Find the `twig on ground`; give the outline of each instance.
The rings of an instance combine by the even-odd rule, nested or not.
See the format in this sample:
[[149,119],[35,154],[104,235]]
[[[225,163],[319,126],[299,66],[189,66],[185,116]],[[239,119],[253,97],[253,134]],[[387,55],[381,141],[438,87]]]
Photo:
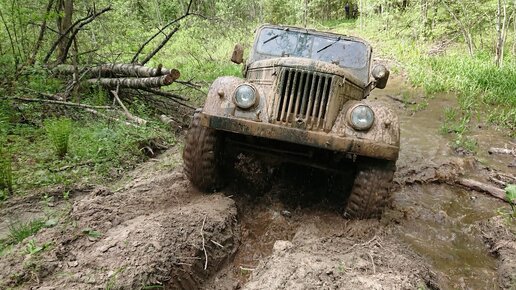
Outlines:
[[387,97],[395,101],[405,104],[415,105],[418,104],[414,101],[410,101],[401,99],[397,97],[389,95],[384,95]]
[[516,156],[516,148],[512,149],[506,148],[502,148],[490,147],[488,151],[489,154],[503,154],[512,155]]
[[77,167],[94,164],[96,162],[92,160],[88,160],[86,161],[70,165],[64,166],[60,168],[54,169],[49,169],[49,171],[54,172],[60,172]]
[[92,113],[92,114],[100,116],[109,120],[117,121],[118,122],[122,122],[126,125],[135,127],[139,127],[139,126],[133,123],[121,120],[117,118],[109,116],[105,114],[99,112],[93,109],[89,108],[85,108],[86,111]]
[[213,240],[210,240],[212,243],[221,248],[224,248],[224,246],[217,242]]
[[376,274],[376,269],[373,257],[370,252],[369,254],[368,252],[368,255],[370,258],[372,264],[373,270],[373,274]]
[[207,252],[205,246],[204,229],[205,224],[207,216],[205,214],[205,216],[202,223],[201,231],[202,243],[202,247],[205,257],[204,271],[205,270],[207,270],[208,261],[208,257]]
[[247,271],[252,272],[256,270],[257,269],[244,267],[243,266],[239,266],[239,269],[243,271]]

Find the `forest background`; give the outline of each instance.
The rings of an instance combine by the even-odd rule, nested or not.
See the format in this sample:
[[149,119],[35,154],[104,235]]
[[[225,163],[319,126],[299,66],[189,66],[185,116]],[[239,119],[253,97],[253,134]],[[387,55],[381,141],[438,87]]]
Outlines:
[[[442,122],[441,132],[450,136],[451,146],[463,148],[471,154],[475,153],[476,143],[469,130],[479,124],[513,137],[516,133],[516,1],[502,0],[477,1],[425,0],[389,1],[385,0],[351,1],[319,0],[252,1],[248,0],[188,0],[168,1],[116,0],[112,1],[54,0],[19,1],[15,0],[0,0],[0,200],[47,186],[110,182],[143,160],[154,157],[160,151],[179,142],[175,133],[184,127],[192,108],[202,104],[210,83],[220,75],[241,76],[241,67],[228,61],[234,45],[241,42],[249,52],[256,27],[262,23],[285,24],[303,26],[363,37],[372,42],[377,58],[387,61],[392,72],[404,75],[411,85],[421,89],[426,99],[443,92],[453,92],[457,99],[457,107],[444,109],[442,115],[436,115]],[[115,105],[112,93],[99,86],[79,86],[81,75],[76,72],[73,78],[56,73],[56,68],[65,63],[75,68],[110,63],[144,63],[150,67],[174,68],[181,72],[180,80],[163,89],[169,96],[150,96],[139,91],[121,97],[127,112],[121,116],[109,109]],[[146,121],[146,125],[130,124],[135,116]],[[346,3],[357,13],[347,17],[345,10]],[[58,102],[80,103],[91,107],[69,106]],[[409,105],[411,96],[401,96]],[[423,101],[416,110],[426,109]]]

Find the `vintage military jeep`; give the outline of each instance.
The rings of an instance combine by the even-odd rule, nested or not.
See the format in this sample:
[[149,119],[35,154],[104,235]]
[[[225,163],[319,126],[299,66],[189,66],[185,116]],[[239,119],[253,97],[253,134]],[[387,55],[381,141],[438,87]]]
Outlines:
[[[264,25],[257,30],[254,45],[243,71],[244,78],[230,77],[220,77],[211,85],[204,107],[196,111],[186,138],[183,155],[185,174],[195,187],[203,191],[212,191],[221,187],[226,170],[222,168],[234,146],[266,156],[274,156],[284,161],[303,164],[325,169],[330,172],[353,171],[354,182],[345,204],[345,215],[356,218],[379,217],[390,200],[389,188],[392,181],[399,150],[400,133],[397,115],[384,105],[365,99],[373,88],[385,88],[390,73],[382,64],[372,68],[372,48],[365,41],[357,38],[294,27]],[[236,45],[232,58],[233,63],[243,63],[243,46]]]

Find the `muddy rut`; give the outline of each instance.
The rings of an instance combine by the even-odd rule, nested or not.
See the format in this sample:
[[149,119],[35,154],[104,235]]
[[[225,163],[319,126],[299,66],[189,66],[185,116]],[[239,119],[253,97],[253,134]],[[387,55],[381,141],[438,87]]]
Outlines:
[[[407,88],[402,78],[394,78],[386,90],[377,92],[372,97],[398,108],[402,123],[402,148],[395,180],[394,203],[381,220],[352,221],[342,218],[340,199],[332,194],[323,173],[299,167],[278,168],[274,178],[264,177],[251,166],[243,166],[255,174],[250,180],[237,175],[231,186],[220,192],[205,196],[192,188],[182,172],[179,148],[172,148],[157,159],[145,163],[118,183],[108,187],[86,187],[71,192],[69,201],[57,193],[51,209],[59,221],[55,226],[46,228],[5,252],[0,258],[0,289],[318,289],[495,289],[516,287],[516,227],[497,212],[507,204],[492,198],[442,182],[460,175],[481,177],[487,167],[516,174],[506,167],[508,160],[478,154],[483,163],[470,156],[459,156],[450,150],[449,141],[438,133],[443,108],[455,105],[450,96],[442,95],[430,100],[420,97],[418,92]],[[14,198],[0,206],[0,238],[6,237],[6,224],[42,216],[49,208],[36,193],[32,196]],[[415,113],[403,104],[385,96],[403,93],[412,94],[417,102],[429,102],[426,109]],[[29,254],[26,247],[30,241],[45,248],[37,254]],[[490,134],[488,138],[502,144],[509,140]],[[480,143],[486,142],[479,133]]]

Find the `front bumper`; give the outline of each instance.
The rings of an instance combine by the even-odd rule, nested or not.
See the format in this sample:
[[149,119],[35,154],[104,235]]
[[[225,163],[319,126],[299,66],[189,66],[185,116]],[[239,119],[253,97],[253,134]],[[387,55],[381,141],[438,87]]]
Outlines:
[[209,115],[200,112],[200,121],[202,126],[209,127],[214,129],[247,135],[278,140],[288,142],[324,149],[374,158],[397,161],[399,151],[399,147],[369,140],[349,137],[342,137],[323,132],[305,130],[268,123],[263,123],[249,120]]

